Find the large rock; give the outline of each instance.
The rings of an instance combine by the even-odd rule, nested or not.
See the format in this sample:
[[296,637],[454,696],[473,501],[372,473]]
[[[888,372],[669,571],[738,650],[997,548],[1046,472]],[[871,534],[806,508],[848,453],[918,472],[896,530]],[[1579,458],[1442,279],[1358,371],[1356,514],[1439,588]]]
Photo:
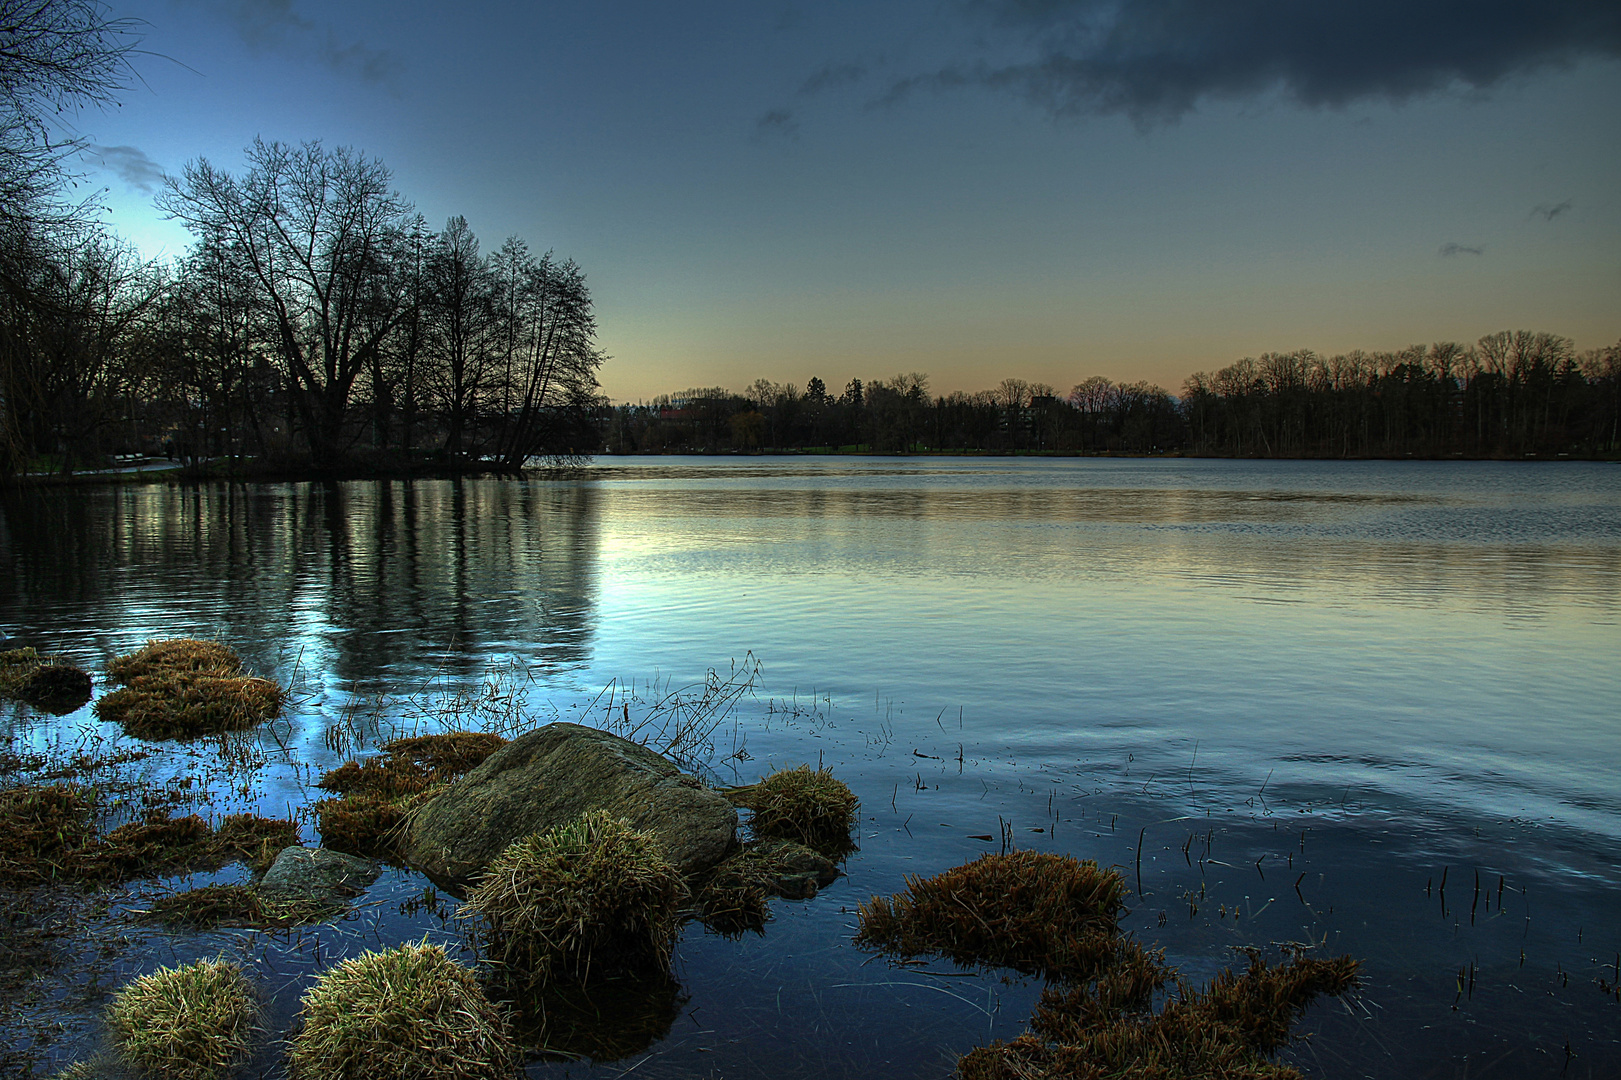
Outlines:
[[460,893],[512,842],[570,821],[589,809],[604,808],[661,841],[671,862],[685,876],[697,874],[719,862],[735,844],[737,814],[730,802],[646,747],[603,731],[571,723],[553,723],[511,741],[484,760],[478,767],[428,801],[415,813],[402,849],[405,858],[442,888]]

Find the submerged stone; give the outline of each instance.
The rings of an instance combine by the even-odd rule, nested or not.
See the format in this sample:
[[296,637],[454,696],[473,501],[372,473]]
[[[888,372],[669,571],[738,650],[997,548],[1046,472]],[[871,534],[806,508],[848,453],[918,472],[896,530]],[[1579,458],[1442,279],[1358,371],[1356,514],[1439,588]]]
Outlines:
[[320,901],[342,902],[362,892],[375,881],[379,873],[379,867],[374,861],[323,848],[291,846],[282,850],[265,874],[258,887],[262,893]]

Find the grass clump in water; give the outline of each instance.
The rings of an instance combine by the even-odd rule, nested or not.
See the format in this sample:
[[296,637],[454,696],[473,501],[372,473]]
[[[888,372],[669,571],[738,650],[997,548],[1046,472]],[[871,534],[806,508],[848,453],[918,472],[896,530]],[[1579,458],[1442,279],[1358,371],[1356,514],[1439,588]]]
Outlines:
[[86,861],[85,875],[121,879],[159,874],[169,870],[212,861],[216,852],[214,830],[197,814],[174,819],[161,811],[150,814],[142,822],[132,822],[113,829],[96,845],[83,853]]
[[187,675],[145,675],[97,700],[94,711],[102,719],[118,723],[129,735],[151,741],[192,739],[227,732],[249,730],[278,716],[288,695],[272,680],[246,676]]
[[402,1077],[432,1077],[436,1080],[478,1080],[513,1077],[518,1057],[502,1012],[488,1000],[472,972],[451,960],[440,947],[423,942],[360,955],[330,968],[307,992],[301,1002],[300,1027],[289,1040],[290,1074],[298,1080],[395,1080]]
[[368,795],[319,800],[314,808],[323,845],[333,850],[366,858],[377,858],[397,864],[401,862],[398,847],[407,819],[409,800],[389,800]]
[[[1318,994],[1339,995],[1356,986],[1358,964],[1351,956],[1319,959],[1295,947],[1286,963],[1268,967],[1257,950],[1247,950],[1251,966],[1242,976],[1224,970],[1202,991],[1185,983],[1159,950],[1148,950],[1118,932],[1125,886],[1120,874],[1086,861],[1044,853],[989,854],[929,879],[909,878],[906,892],[860,905],[858,942],[903,955],[941,954],[958,963],[1007,966],[1049,979],[1026,1034],[974,1050],[958,1061],[959,1080],[1102,1080],[1113,1077],[1139,1077],[1157,1080],[1300,1080],[1300,1073],[1269,1058],[1290,1040],[1290,1026]],[[1155,999],[1172,984],[1175,988],[1156,1013]]]
[[726,937],[736,937],[746,931],[763,932],[764,923],[770,919],[770,899],[776,879],[774,867],[769,860],[756,851],[744,848],[719,863],[701,880],[695,895],[700,919],[706,927]]
[[109,677],[126,685],[96,701],[95,712],[101,719],[119,723],[130,735],[147,740],[191,739],[225,732],[249,730],[279,715],[287,699],[286,691],[276,682],[246,674],[235,651],[218,642],[187,639],[155,640],[134,654],[116,658],[107,667]]
[[95,840],[93,821],[95,803],[90,791],[75,785],[50,785],[23,787],[0,791],[0,875],[10,882],[35,883],[77,877],[82,850]]
[[889,898],[875,897],[858,908],[860,927],[856,941],[906,956],[937,952],[962,965],[985,964],[1044,974],[1050,978],[1088,975],[1113,956],[1125,885],[1119,872],[1100,869],[1096,863],[1048,853],[1017,851],[1005,854],[989,854],[928,879],[908,877],[906,890]]
[[486,929],[489,955],[509,979],[520,984],[541,985],[560,977],[586,983],[592,978],[651,968],[667,972],[686,887],[657,840],[603,810],[589,810],[571,823],[514,842],[494,860],[469,896],[462,912],[481,919]]
[[232,676],[240,674],[243,666],[240,658],[234,650],[220,642],[186,638],[151,640],[135,653],[117,657],[107,665],[107,676],[118,682],[128,684],[139,678],[158,676],[197,674]]
[[76,710],[89,700],[92,688],[90,676],[79,667],[66,660],[39,654],[32,648],[0,651],[0,697],[14,698],[48,713],[60,715]]
[[221,858],[239,858],[260,873],[269,868],[279,853],[286,847],[298,845],[301,839],[298,825],[291,820],[266,818],[249,812],[226,816],[220,823],[215,833],[214,843],[216,854]]
[[237,885],[212,885],[163,897],[154,901],[149,917],[167,925],[209,930],[221,927],[260,929],[280,929],[322,921],[343,911],[343,906],[312,899],[266,896],[251,886]]
[[1358,962],[1348,956],[1315,959],[1298,950],[1283,964],[1267,966],[1257,950],[1249,950],[1250,966],[1242,976],[1223,969],[1205,990],[1193,989],[1156,960],[1159,982],[1175,981],[1176,991],[1156,1014],[1151,1007],[1151,994],[1110,970],[1091,982],[1045,989],[1027,1032],[1010,1042],[977,1048],[959,1060],[957,1074],[963,1080],[1077,1080],[1116,1076],[1154,1077],[1163,1080],[1302,1080],[1299,1071],[1270,1058],[1290,1040],[1290,1027],[1318,995],[1338,996],[1356,987]]
[[161,969],[134,980],[116,995],[107,1012],[107,1021],[118,1056],[139,1074],[174,1080],[214,1080],[225,1075],[246,1056],[257,1026],[258,1012],[250,986],[239,968],[227,962],[205,959],[178,968]]
[[837,858],[853,850],[849,835],[856,822],[859,800],[844,783],[836,779],[829,770],[802,765],[795,768],[773,772],[755,784],[729,789],[724,792],[733,803],[752,811],[750,827],[755,836],[793,840]]
[[351,761],[324,774],[317,786],[341,796],[319,801],[315,807],[322,844],[340,852],[399,862],[397,847],[409,811],[425,793],[468,772],[507,741],[495,734],[459,732],[394,740],[384,745],[382,754],[364,761]]
[[177,869],[215,865],[239,858],[262,870],[282,848],[299,840],[294,822],[243,814],[227,817],[217,832],[196,814],[174,819],[160,809],[99,836],[96,825],[98,807],[92,789],[70,783],[0,789],[0,879],[19,884],[54,882],[106,883],[156,875]]
[[501,736],[483,732],[450,732],[438,734],[397,739],[385,744],[382,748],[392,759],[408,762],[427,772],[434,782],[457,778],[476,767],[508,741]]

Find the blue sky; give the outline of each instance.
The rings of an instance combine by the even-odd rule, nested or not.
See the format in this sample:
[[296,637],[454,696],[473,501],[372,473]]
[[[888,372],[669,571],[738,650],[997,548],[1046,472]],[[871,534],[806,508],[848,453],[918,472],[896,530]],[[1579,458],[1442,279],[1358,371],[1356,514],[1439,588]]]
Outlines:
[[1010,375],[1066,388],[1093,373],[1179,388],[1184,376],[1266,351],[1380,349],[1519,328],[1564,333],[1585,349],[1621,341],[1621,15],[1613,3],[1427,0],[1299,3],[1294,0],[901,0],[884,4],[664,3],[618,0],[573,4],[309,2],[305,0],[115,0],[111,14],[143,20],[139,77],[116,110],[77,116],[77,132],[100,149],[83,160],[89,183],[106,186],[111,225],[151,255],[178,254],[188,237],[151,207],[156,178],[200,156],[234,171],[253,137],[354,146],[388,163],[400,190],[436,225],[463,213],[489,250],[513,233],[584,265],[599,309],[606,393],[620,401],[701,385],[886,377],[900,371],[927,371],[934,391],[985,388]]

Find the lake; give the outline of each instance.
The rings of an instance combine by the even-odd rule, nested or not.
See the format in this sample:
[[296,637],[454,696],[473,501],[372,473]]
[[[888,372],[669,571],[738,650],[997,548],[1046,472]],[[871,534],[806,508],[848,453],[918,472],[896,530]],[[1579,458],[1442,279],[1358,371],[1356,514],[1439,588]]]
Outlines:
[[[654,694],[757,667],[752,690],[716,730],[703,769],[714,782],[749,783],[774,766],[824,762],[862,798],[861,845],[840,880],[810,901],[776,901],[764,935],[726,939],[689,925],[675,956],[682,1001],[670,1030],[614,1062],[534,1062],[531,1076],[945,1076],[968,1048],[1023,1031],[1040,984],[1004,973],[893,965],[851,945],[856,903],[995,849],[984,834],[1121,867],[1131,888],[1129,928],[1197,981],[1244,959],[1234,948],[1300,941],[1365,961],[1361,993],[1311,1008],[1285,1058],[1313,1077],[1620,1076],[1621,1060],[1621,467],[1595,463],[788,457],[776,458],[607,458],[559,479],[92,487],[5,494],[0,522],[0,632],[75,659],[93,673],[155,636],[216,636],[297,691],[287,721],[259,739],[269,764],[240,789],[214,791],[216,813],[306,806],[320,772],[347,759],[328,744],[334,725],[370,724],[373,734],[425,730],[448,710],[507,724],[596,717],[604,686]],[[146,969],[224,950],[251,966],[275,1030],[286,1030],[304,986],[333,959],[428,934],[470,957],[455,920],[415,873],[388,871],[346,922],[289,934],[169,934],[130,924],[96,976],[100,994]],[[63,1064],[93,1049],[100,997],[66,977],[40,1004],[64,1025],[43,1058]],[[62,748],[110,734],[87,709],[56,719],[4,706],[13,745]],[[240,868],[159,883],[174,888],[243,876]],[[186,753],[176,747],[143,767],[185,771]],[[281,1075],[268,1050],[252,1075]]]

